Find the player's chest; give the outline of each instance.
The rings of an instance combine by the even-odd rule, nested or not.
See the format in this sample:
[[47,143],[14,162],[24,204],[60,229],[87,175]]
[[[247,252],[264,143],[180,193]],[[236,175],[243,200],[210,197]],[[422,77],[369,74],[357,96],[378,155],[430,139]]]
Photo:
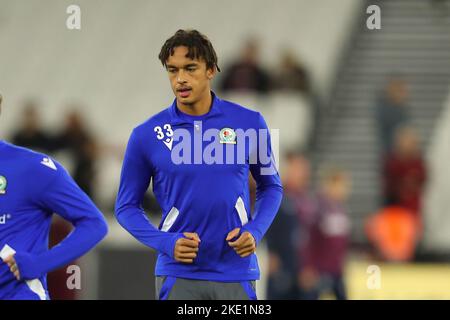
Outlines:
[[[32,206],[32,181],[34,185],[33,177],[24,176],[15,172],[0,170],[0,216],[8,213],[9,214],[26,210]],[[0,225],[2,220],[0,218]]]
[[177,174],[197,174],[206,172],[217,173],[231,173],[239,171],[248,166],[251,152],[253,150],[255,143],[251,138],[248,128],[239,127],[237,123],[222,121],[216,121],[214,122],[196,122],[173,125],[168,123],[156,126],[153,131],[154,135],[148,139],[148,153],[146,154],[155,171],[159,172]]
[[37,211],[32,209],[35,207],[30,196],[28,179],[33,179],[33,177],[24,177],[11,172],[0,171],[0,230],[3,230],[18,224],[23,225],[28,220],[33,218],[33,214],[29,213]]

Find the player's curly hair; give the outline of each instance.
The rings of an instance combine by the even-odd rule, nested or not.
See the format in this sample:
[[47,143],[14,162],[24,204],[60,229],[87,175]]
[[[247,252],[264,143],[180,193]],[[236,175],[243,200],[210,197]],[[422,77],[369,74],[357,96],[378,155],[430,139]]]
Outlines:
[[218,66],[218,62],[217,55],[209,39],[197,30],[187,30],[179,29],[174,35],[167,40],[162,47],[158,57],[164,67],[167,67],[167,61],[170,56],[173,55],[175,47],[184,46],[188,48],[188,52],[186,56],[191,59],[204,59],[208,69],[215,69],[220,72],[220,68]]

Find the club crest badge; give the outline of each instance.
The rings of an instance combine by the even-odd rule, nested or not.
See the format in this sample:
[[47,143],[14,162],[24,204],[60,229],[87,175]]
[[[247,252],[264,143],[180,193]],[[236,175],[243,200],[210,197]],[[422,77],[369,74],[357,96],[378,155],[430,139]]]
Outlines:
[[5,177],[4,176],[0,176],[0,195],[2,195],[6,193],[7,181]]
[[219,135],[220,139],[220,143],[229,144],[236,144],[236,134],[234,130],[230,128],[224,128],[220,130]]

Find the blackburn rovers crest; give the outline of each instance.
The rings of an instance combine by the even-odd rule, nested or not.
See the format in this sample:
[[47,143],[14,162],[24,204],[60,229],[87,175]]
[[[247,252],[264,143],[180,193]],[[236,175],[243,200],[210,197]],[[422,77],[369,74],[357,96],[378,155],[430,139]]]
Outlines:
[[234,130],[230,128],[224,128],[220,130],[219,135],[220,139],[220,143],[231,144],[236,144],[236,134]]

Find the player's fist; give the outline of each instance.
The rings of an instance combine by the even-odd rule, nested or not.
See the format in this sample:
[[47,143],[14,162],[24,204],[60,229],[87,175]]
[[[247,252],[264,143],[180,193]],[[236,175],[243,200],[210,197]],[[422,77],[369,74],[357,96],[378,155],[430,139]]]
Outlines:
[[9,267],[11,272],[13,273],[17,280],[20,280],[20,273],[16,262],[13,255],[10,256],[3,260],[8,266]]
[[182,234],[186,237],[184,238],[179,238],[175,244],[174,255],[175,260],[185,263],[193,263],[193,261],[197,256],[199,245],[201,241],[197,233],[186,232]]
[[231,240],[239,235],[240,228],[236,228],[227,234],[226,240],[230,246],[234,249],[237,254],[243,258],[248,256],[252,254],[256,251],[256,242],[253,236],[250,232],[246,231],[241,234],[238,239],[234,241],[229,241]]

